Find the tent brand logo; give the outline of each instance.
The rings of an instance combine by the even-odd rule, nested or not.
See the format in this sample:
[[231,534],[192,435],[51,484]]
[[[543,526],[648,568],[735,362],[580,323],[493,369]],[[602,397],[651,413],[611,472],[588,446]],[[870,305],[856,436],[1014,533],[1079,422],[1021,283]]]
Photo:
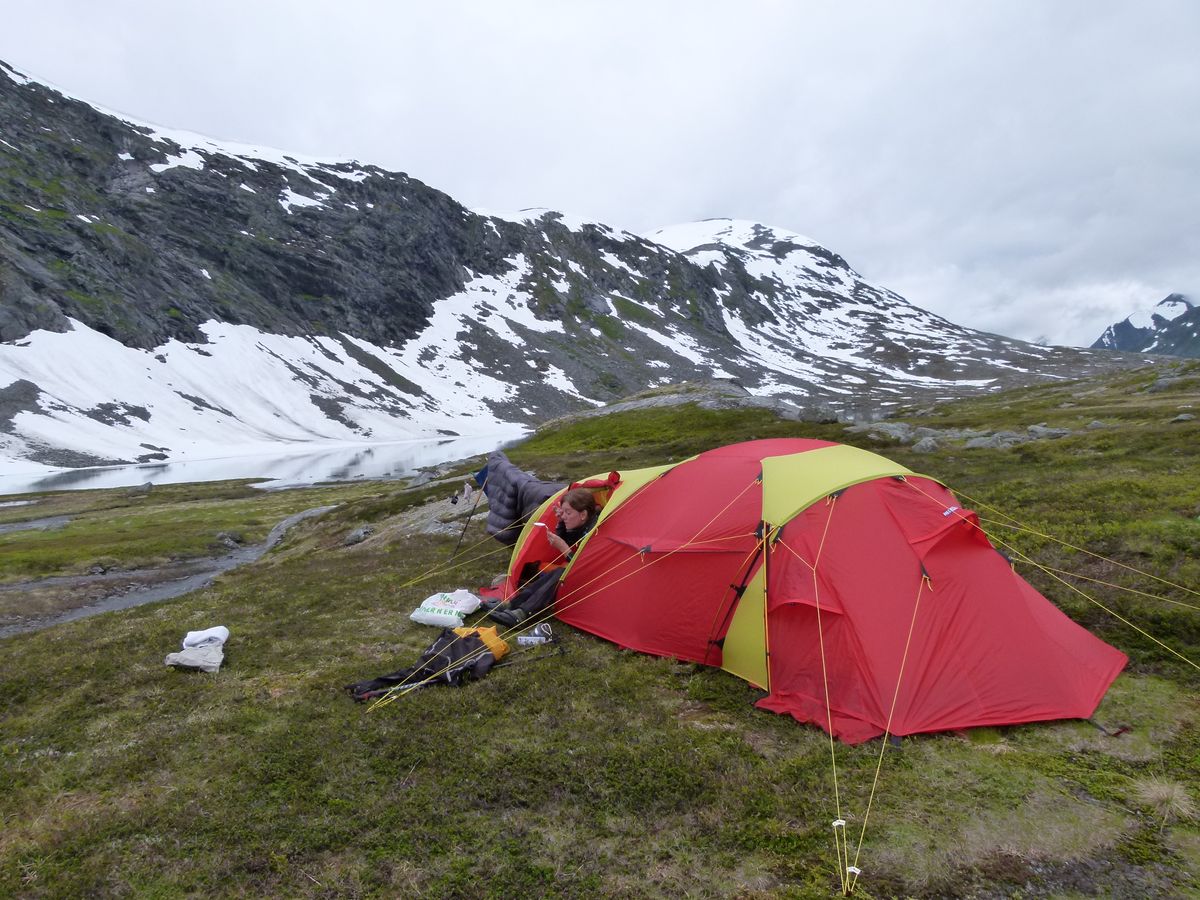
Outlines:
[[942,513],[943,517],[948,517],[961,508],[958,506],[950,506]]

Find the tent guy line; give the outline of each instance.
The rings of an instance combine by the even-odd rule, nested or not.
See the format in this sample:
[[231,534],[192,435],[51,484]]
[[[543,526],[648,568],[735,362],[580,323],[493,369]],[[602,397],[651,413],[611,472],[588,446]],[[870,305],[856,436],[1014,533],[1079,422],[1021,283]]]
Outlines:
[[1179,606],[1200,612],[1200,606],[1139,590],[1066,570],[1037,563],[1030,563],[1036,565],[1044,571],[1074,578],[1152,600]]
[[858,866],[876,791],[879,783],[884,755],[888,746],[895,705],[899,696],[901,680],[905,672],[910,647],[922,596],[927,586],[933,592],[927,575],[919,583],[900,668],[885,730],[880,742],[880,749],[871,788],[865,810],[861,829],[853,863],[846,868],[850,874],[849,893],[853,893],[861,871]]
[[957,492],[959,496],[976,507],[988,510],[1009,521],[993,521],[997,526],[1019,531],[1057,543],[1066,548],[1089,556],[1095,559],[1103,561],[1200,598],[1200,591],[1184,586],[1132,566],[1079,547],[1026,525],[1015,518],[964,493]]
[[[524,622],[508,628],[498,634],[502,640],[511,633],[522,633],[579,603],[591,598],[592,594],[586,594],[565,605],[559,601]],[[376,707],[385,705],[422,686],[425,681],[429,681],[442,675],[450,669],[450,665],[446,669],[420,682],[413,684],[407,684],[408,679],[392,688],[388,693],[376,699],[368,708],[368,712],[373,711]],[[635,557],[630,557],[615,566],[608,572],[601,572],[579,588],[587,587],[606,575],[616,571],[617,566]],[[696,534],[697,538],[726,511],[722,510],[700,529]],[[639,573],[640,569],[621,576],[621,580],[631,577]],[[686,545],[709,543],[711,541],[699,541],[693,540]],[[661,561],[665,558],[659,558],[643,565],[650,566]],[[679,547],[667,554],[669,556],[684,549],[684,547]],[[547,500],[543,505],[540,512],[549,507],[551,501]],[[738,499],[736,498],[727,505],[726,510]],[[750,483],[744,490],[749,490],[754,484]],[[595,526],[598,531],[603,519]],[[630,503],[636,497],[636,493],[630,499]],[[467,659],[473,658],[469,655]]]
[[[848,895],[849,858],[847,837],[845,831],[846,820],[842,808],[836,754],[835,733],[830,696],[827,659],[818,576],[818,568],[832,521],[837,496],[827,495],[826,502],[827,513],[818,546],[812,564],[807,564],[811,570],[814,604],[816,615],[822,679],[829,746],[836,815],[833,828],[838,873],[844,895]],[[767,604],[763,603],[763,628],[765,633],[769,626],[767,616]],[[777,545],[783,525],[779,524],[773,528],[774,541]],[[793,548],[789,548],[795,557],[802,558]],[[768,683],[770,669],[767,665]]]
[[1014,547],[1008,544],[1004,545],[1010,549],[1024,561],[1042,570],[1068,589],[1078,594],[1108,614],[1148,639],[1192,667],[1200,671],[1199,665],[1124,617],[1109,608],[1077,587],[1071,584]]
[[[1113,617],[1153,641],[1157,643],[1163,643],[1131,623],[1122,618],[1116,613],[1111,611],[1097,600],[1071,584],[1058,578],[1056,574],[1067,575],[1074,578],[1079,578],[1114,589],[1161,601],[1165,604],[1172,604],[1185,607],[1189,610],[1200,610],[1200,607],[1179,600],[1175,600],[1154,594],[1149,594],[1141,590],[1136,590],[1132,588],[1128,588],[1114,582],[1104,581],[1084,575],[1080,575],[1060,569],[1055,569],[1038,562],[1023,551],[994,534],[990,534],[980,523],[971,521],[970,518],[960,516],[962,520],[979,529],[988,540],[997,542],[1013,552],[1014,556],[1020,558],[1021,562],[1027,563],[1045,572],[1056,580],[1061,582],[1069,589],[1089,600],[1107,612]],[[1059,540],[1054,536],[1040,532],[1031,528],[1027,528],[1010,516],[1005,517],[1017,524],[1011,524],[1007,522],[988,521],[1000,528],[1005,528],[1026,534],[1031,534],[1040,538],[1044,538],[1071,550],[1086,554],[1091,557],[1133,572],[1140,575],[1162,583],[1187,593],[1200,596],[1200,592],[1191,589],[1151,574],[1151,572],[1145,572],[1123,563],[1118,563],[1116,559],[1111,559],[1089,550],[1069,544],[1065,541]],[[1163,647],[1178,656],[1190,665],[1195,666],[1194,662],[1179,654],[1162,644]],[[963,499],[972,499],[962,493]],[[913,488],[919,492],[919,488]]]

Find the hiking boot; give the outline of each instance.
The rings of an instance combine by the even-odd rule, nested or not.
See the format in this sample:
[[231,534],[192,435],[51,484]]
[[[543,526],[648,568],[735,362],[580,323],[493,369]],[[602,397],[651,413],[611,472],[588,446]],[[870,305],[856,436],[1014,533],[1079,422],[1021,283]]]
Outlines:
[[486,598],[481,600],[480,607],[484,610],[489,612],[496,609],[509,609],[508,602],[497,598]]
[[518,609],[497,609],[488,613],[488,618],[495,622],[510,628],[518,625],[529,616],[524,610]]
[[506,627],[512,627],[517,624],[516,620],[511,611],[504,609],[495,609],[487,613],[487,618],[494,622]]

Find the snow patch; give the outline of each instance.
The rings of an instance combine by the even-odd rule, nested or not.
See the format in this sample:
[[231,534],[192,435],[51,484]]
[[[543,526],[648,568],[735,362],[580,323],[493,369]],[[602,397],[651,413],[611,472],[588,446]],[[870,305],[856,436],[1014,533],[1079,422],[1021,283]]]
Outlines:
[[185,149],[178,155],[168,155],[166,163],[152,164],[148,167],[158,175],[171,168],[180,167],[202,170],[205,168],[205,161],[203,156],[194,149]]
[[0,64],[0,73],[6,76],[18,85],[25,86],[36,82],[32,79],[18,72],[4,64]]
[[297,193],[290,188],[284,188],[278,201],[282,208],[291,215],[293,207],[314,207],[325,208],[325,204],[321,200],[308,197]]
[[[0,473],[37,470],[33,464],[19,460],[37,446],[61,448],[100,458],[134,460],[147,454],[146,443],[160,448],[172,460],[211,458],[279,450],[280,445],[409,440],[453,432],[461,434],[492,433],[512,426],[496,417],[482,400],[503,386],[479,376],[471,379],[476,390],[452,386],[445,374],[419,360],[408,361],[362,340],[294,337],[264,333],[249,326],[209,321],[200,326],[208,342],[199,346],[173,340],[150,351],[129,348],[73,319],[67,332],[34,331],[22,344],[0,344],[0,386],[26,379],[38,385],[37,411],[21,411],[12,416],[12,434],[0,436]],[[379,372],[388,366],[411,385],[403,390]],[[364,352],[382,364],[366,366],[360,361]],[[343,340],[358,348],[352,355]]]
[[507,211],[499,211],[481,208],[472,209],[471,212],[484,217],[498,219],[524,225],[535,225],[548,221],[556,221],[572,231],[582,231],[588,228],[596,228],[606,232],[611,232],[609,226],[588,219],[584,217],[565,213],[544,207],[530,207],[513,212]]
[[751,221],[721,218],[717,218],[663,227],[641,235],[646,239],[684,254],[698,247],[713,244],[721,244],[738,248],[743,248],[762,236],[810,247],[822,247],[818,242],[797,233]]

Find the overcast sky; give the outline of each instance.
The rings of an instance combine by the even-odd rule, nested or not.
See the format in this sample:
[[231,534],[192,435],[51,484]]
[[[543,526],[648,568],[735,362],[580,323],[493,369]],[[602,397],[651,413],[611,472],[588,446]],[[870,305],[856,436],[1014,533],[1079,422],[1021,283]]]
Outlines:
[[420,3],[377,0],[158,0],[0,0],[0,60],[77,96],[155,124],[317,156],[350,157],[415,176],[474,208],[554,207],[636,232],[707,217],[743,217],[801,232],[842,255],[866,278],[960,324],[1029,340],[1088,345],[1111,323],[1178,290],[1200,301],[1200,3],[1189,0],[961,0],[884,2],[540,0]]

